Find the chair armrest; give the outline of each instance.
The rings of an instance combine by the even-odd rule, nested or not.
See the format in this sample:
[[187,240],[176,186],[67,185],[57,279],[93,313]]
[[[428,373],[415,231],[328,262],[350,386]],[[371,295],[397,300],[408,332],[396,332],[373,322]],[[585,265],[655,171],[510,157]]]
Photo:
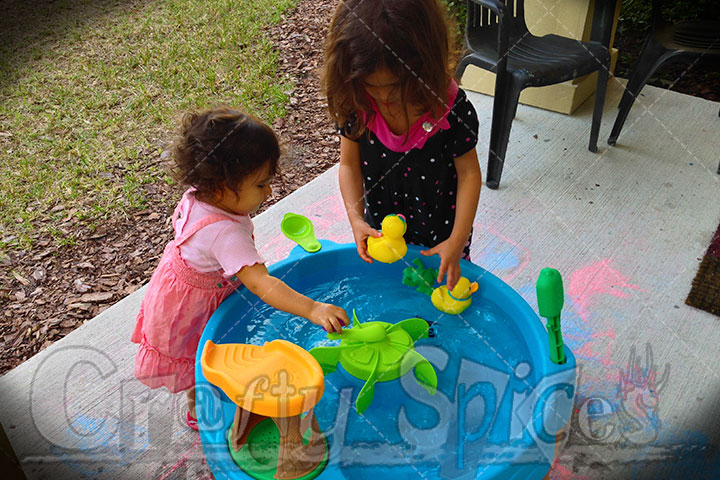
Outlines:
[[[499,0],[467,0],[468,4],[468,11],[470,11],[470,4],[473,3],[477,5],[488,9],[498,16],[498,57],[504,66],[507,54],[509,39],[509,26],[505,20],[506,18],[510,18],[512,16],[509,8],[506,4]],[[468,23],[470,20],[468,16]]]

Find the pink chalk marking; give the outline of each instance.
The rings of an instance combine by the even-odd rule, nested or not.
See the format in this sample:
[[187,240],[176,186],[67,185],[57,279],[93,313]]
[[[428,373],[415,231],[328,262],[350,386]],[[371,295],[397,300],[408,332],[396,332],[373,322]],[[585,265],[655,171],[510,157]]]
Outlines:
[[345,209],[340,195],[336,193],[319,199],[312,203],[303,207],[301,212],[296,212],[303,214],[312,220],[315,227],[316,233],[333,225],[345,219],[346,215]]
[[280,234],[262,245],[257,245],[259,253],[270,263],[274,263],[286,257],[290,251],[296,244],[288,239],[284,235]]
[[563,466],[558,463],[558,459],[555,459],[548,476],[552,480],[591,480],[590,477],[576,475],[569,469]]
[[[613,367],[617,365],[611,358],[612,352],[612,343],[616,337],[616,332],[611,328],[604,331],[593,332],[590,336],[591,340],[587,341],[580,348],[575,355],[585,358],[592,358],[597,360],[606,367]],[[610,340],[601,345],[603,351],[599,352],[594,349],[595,346],[600,346],[599,342],[608,339]]]
[[[640,286],[630,283],[630,278],[612,267],[613,259],[606,258],[575,271],[571,274],[566,291],[575,309],[583,322],[590,323],[589,312],[598,295],[610,295],[614,297],[623,299],[632,297],[632,293],[626,289],[641,291]],[[616,365],[610,359],[612,352],[612,344],[616,335],[611,326],[604,331],[594,332],[589,340],[578,350],[577,355],[581,357],[595,359],[607,367]],[[596,347],[600,347],[602,351],[598,351]]]
[[[347,217],[344,205],[340,194],[333,194],[325,197],[303,208],[303,214],[313,221],[317,238],[329,240],[338,243],[344,243],[353,241],[352,233],[349,224],[339,232],[332,234],[328,232],[334,226],[339,223],[347,223]],[[315,217],[318,213],[322,215],[318,217]]]
[[196,439],[190,448],[183,453],[178,461],[173,465],[161,476],[155,480],[164,480],[170,476],[173,472],[182,466],[186,464],[192,452],[197,449],[201,442],[199,435],[198,434]]
[[611,267],[613,259],[607,258],[575,271],[571,276],[566,290],[583,321],[588,321],[587,316],[590,307],[596,295],[607,294],[619,298],[630,298],[632,293],[620,290],[623,289],[641,290],[640,286],[629,283],[629,278]]

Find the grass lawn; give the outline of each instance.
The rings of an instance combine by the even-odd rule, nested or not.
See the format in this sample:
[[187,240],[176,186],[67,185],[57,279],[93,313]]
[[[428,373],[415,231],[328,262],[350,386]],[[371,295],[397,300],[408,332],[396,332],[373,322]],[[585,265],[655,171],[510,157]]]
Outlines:
[[123,214],[144,206],[143,184],[171,181],[158,157],[167,148],[183,112],[222,103],[240,106],[270,123],[283,113],[291,82],[276,78],[276,54],[263,28],[281,20],[281,14],[294,6],[298,0],[160,0],[153,1],[64,0],[29,2],[13,0],[4,3],[0,42],[0,254],[10,249],[31,247],[35,240],[51,235],[58,243],[73,243],[72,233],[58,226],[70,216],[79,219],[91,228],[109,216]]

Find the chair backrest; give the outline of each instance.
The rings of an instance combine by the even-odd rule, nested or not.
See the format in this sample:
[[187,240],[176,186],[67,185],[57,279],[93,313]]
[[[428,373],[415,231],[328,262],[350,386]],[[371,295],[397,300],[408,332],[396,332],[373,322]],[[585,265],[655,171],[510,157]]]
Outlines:
[[[467,0],[466,38],[471,49],[475,49],[479,47],[497,44],[498,36],[498,27],[499,21],[497,15],[489,9],[471,0]],[[528,31],[525,20],[524,0],[496,0],[500,3],[507,5],[510,17],[503,20],[509,28],[509,35],[511,39],[521,36]]]
[[[664,47],[672,50],[684,52],[698,57],[704,63],[710,63],[717,65],[720,60],[720,19],[707,12],[702,12],[699,18],[688,21],[669,21],[662,15],[663,0],[652,0],[652,19],[653,35],[657,35]],[[668,29],[662,28],[673,24],[673,28]]]

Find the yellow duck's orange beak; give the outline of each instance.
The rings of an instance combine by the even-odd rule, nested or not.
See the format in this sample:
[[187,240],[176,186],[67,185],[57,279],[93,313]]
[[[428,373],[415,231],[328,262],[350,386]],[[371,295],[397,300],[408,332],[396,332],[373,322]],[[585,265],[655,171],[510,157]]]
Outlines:
[[476,282],[474,282],[470,284],[470,292],[471,294],[477,291],[479,287],[478,283]]

